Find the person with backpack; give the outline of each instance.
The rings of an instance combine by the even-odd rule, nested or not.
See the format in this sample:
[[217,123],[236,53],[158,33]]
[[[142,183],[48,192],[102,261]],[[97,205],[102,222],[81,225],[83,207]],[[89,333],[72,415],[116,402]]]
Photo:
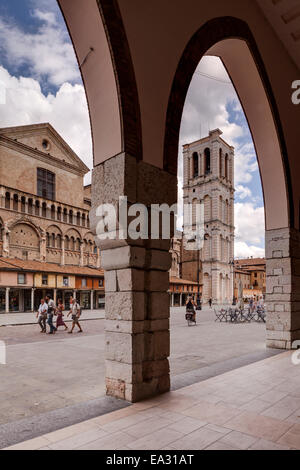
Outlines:
[[77,302],[75,298],[71,298],[70,301],[70,310],[67,316],[72,315],[72,325],[71,330],[67,333],[72,334],[75,325],[77,325],[79,329],[79,333],[83,332],[83,331],[79,322],[79,319],[81,315],[81,310],[80,306]]

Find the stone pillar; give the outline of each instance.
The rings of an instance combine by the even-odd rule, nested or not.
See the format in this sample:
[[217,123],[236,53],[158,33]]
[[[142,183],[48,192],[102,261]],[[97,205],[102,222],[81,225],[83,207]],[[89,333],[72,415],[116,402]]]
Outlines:
[[9,297],[10,287],[6,287],[6,291],[5,304],[5,312],[8,313],[9,313]]
[[182,298],[182,293],[180,293],[180,307],[184,306],[183,305]]
[[53,298],[55,305],[57,305],[57,290],[55,287],[54,291]]
[[43,230],[40,241],[40,260],[45,262],[46,260],[46,250],[47,252],[46,243],[46,234]]
[[61,265],[64,266],[65,264],[65,238],[63,235],[61,242]]
[[34,311],[34,300],[35,300],[34,298],[35,288],[32,288],[31,291],[31,311]]
[[101,257],[100,250],[97,246],[97,261],[96,266],[99,270],[101,266]]
[[174,307],[174,293],[172,293],[171,296],[171,306]]
[[[104,240],[96,236],[96,242],[101,250],[101,261],[105,274],[105,301],[106,391],[108,395],[134,402],[169,390],[170,384],[168,356],[170,352],[169,315],[169,270],[171,266],[170,240],[119,239],[117,230],[117,238]],[[96,231],[98,220],[95,212],[99,204],[110,203],[117,207],[120,196],[128,196],[128,207],[135,203],[141,203],[147,205],[165,203],[171,205],[177,201],[177,177],[125,154],[120,154],[97,166],[93,171],[91,223],[92,227]]]
[[266,230],[266,301],[267,323],[267,346],[282,349],[291,349],[293,341],[300,339],[300,235],[299,231],[294,229],[284,228],[285,229]]
[[94,308],[94,290],[91,290],[90,299],[90,304],[91,304],[90,306],[92,311]]
[[8,227],[7,223],[4,224],[3,235],[3,242],[2,249],[4,259],[9,257],[9,235],[10,231],[8,228]]
[[80,241],[80,259],[79,266],[84,266],[84,242],[82,241]]

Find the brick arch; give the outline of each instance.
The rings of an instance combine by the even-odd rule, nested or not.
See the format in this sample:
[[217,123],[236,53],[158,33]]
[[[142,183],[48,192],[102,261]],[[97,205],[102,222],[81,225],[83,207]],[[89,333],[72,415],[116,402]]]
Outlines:
[[25,218],[22,218],[17,220],[13,220],[10,222],[8,222],[8,228],[11,232],[17,224],[24,224],[29,226],[35,231],[39,238],[40,240],[42,235],[42,230],[37,226],[30,220]]
[[66,231],[65,236],[68,236],[69,238],[74,237],[74,239],[80,238],[78,239],[82,240],[82,237],[79,231],[73,228],[70,229]]
[[[188,43],[181,57],[175,74],[169,99],[166,118],[164,148],[164,169],[173,174],[177,174],[177,166],[179,135],[182,114],[186,95],[194,73],[202,57],[220,43],[230,40],[235,40],[246,44],[248,53],[251,57],[251,61],[259,75],[259,91],[263,90],[264,95],[267,99],[266,109],[270,118],[269,125],[266,124],[266,131],[271,133],[275,138],[278,148],[276,152],[276,161],[274,165],[279,171],[278,181],[285,197],[280,201],[282,205],[279,212],[273,195],[274,185],[270,180],[268,172],[263,170],[262,163],[266,157],[261,149],[261,140],[257,146],[258,139],[258,132],[252,132],[253,119],[249,123],[257,153],[261,174],[266,210],[266,228],[271,229],[289,225],[294,227],[294,209],[290,169],[287,154],[287,149],[279,113],[270,82],[264,64],[252,33],[246,22],[240,19],[231,17],[219,17],[209,21],[200,28],[192,37]],[[241,101],[247,118],[247,110],[242,100]],[[212,56],[219,54],[210,52]],[[237,85],[236,90],[239,95],[239,89]],[[222,59],[222,53],[218,56]],[[231,75],[233,82],[235,78]],[[252,105],[248,103],[248,108]]]

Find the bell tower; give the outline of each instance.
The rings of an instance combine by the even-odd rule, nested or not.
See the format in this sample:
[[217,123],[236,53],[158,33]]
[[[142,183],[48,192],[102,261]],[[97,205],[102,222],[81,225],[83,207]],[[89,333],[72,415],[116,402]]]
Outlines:
[[200,282],[202,286],[202,299],[205,304],[211,297],[214,303],[223,304],[232,302],[234,287],[233,277],[234,241],[234,148],[226,143],[221,137],[222,131],[216,129],[209,132],[209,136],[183,146],[184,181],[183,190],[183,203],[187,204],[204,203],[204,244],[199,253],[194,254],[184,251],[182,258],[182,278],[196,280],[198,268],[196,257],[200,261],[201,269]]

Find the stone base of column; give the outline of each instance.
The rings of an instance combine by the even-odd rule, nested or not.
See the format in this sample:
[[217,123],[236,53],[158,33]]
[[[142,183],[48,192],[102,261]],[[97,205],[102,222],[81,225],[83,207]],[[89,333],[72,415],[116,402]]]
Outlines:
[[293,346],[293,342],[300,339],[300,235],[297,230],[285,228],[285,229],[270,230],[266,232],[266,281],[267,341],[267,346],[271,348],[286,349],[291,349]]

